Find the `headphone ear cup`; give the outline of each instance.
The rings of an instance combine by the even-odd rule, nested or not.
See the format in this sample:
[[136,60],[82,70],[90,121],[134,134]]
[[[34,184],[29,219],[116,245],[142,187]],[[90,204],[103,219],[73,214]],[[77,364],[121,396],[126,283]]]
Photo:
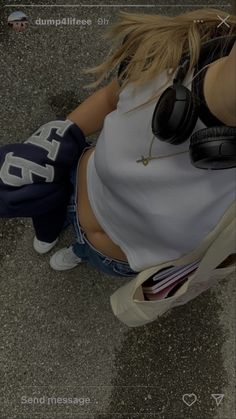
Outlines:
[[204,129],[197,131],[191,136],[189,149],[191,161],[194,166],[198,168],[219,170],[236,167],[236,127],[219,126],[219,127],[204,128]]
[[191,91],[184,86],[180,85],[173,85],[165,90],[162,94],[154,110],[152,121],[152,131],[155,136],[162,141],[164,141],[176,145],[180,144],[187,140],[191,134],[196,124],[198,116],[198,104],[191,92]]
[[162,94],[159,99],[156,105],[153,113],[152,122],[152,128],[153,134],[157,136],[161,141],[168,141],[172,135],[172,131],[169,125],[169,121],[172,115],[174,108],[176,99],[176,95],[175,86],[171,86],[166,89]]
[[196,125],[198,119],[199,111],[198,113],[199,107],[199,103],[197,98],[192,94],[190,90],[186,89],[189,97],[188,102],[189,106],[188,111],[185,116],[185,118],[180,129],[178,133],[178,138],[181,138],[181,141],[175,143],[175,144],[179,144],[187,140],[191,135]]

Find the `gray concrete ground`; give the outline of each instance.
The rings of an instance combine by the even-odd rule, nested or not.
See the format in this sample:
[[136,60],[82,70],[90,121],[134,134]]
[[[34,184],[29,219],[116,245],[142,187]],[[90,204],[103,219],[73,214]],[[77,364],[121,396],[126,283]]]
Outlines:
[[[108,277],[84,265],[66,273],[54,273],[48,265],[49,256],[38,256],[32,249],[33,232],[30,220],[0,220],[0,419],[92,418],[97,419],[123,418],[204,419],[235,419],[234,390],[235,354],[234,328],[235,324],[235,277],[227,278],[219,285],[185,306],[177,308],[157,321],[144,327],[131,329],[119,322],[112,313],[108,297],[127,280]],[[99,62],[108,50],[108,43],[101,40],[106,25],[98,25],[98,18],[107,19],[110,25],[116,18],[119,8],[114,7],[66,8],[20,7],[30,18],[30,26],[26,32],[17,34],[9,31],[5,23],[8,15],[17,8],[11,7],[0,8],[0,86],[1,104],[0,123],[1,131],[0,144],[26,139],[41,124],[67,114],[91,92],[82,89],[85,80],[81,69]],[[93,23],[88,27],[39,27],[32,22],[39,18],[73,17],[91,19]],[[184,8],[170,7],[171,2],[161,2],[169,7],[141,8],[130,9],[149,13],[177,13]],[[80,404],[57,403],[49,397],[80,398]],[[195,393],[198,401],[189,407],[182,402],[182,395]],[[63,233],[57,248],[70,243],[73,232],[69,231]],[[218,408],[211,395],[221,392],[226,396]],[[38,397],[38,403],[29,403],[32,397]],[[137,2],[152,5],[156,2]],[[17,4],[30,4],[19,0]]]

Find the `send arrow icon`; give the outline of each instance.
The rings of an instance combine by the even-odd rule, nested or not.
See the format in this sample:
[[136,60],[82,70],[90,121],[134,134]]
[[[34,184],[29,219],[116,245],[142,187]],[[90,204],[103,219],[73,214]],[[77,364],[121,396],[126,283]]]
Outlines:
[[224,398],[224,394],[211,394],[211,395],[214,399],[217,405],[218,406],[219,406],[223,399]]

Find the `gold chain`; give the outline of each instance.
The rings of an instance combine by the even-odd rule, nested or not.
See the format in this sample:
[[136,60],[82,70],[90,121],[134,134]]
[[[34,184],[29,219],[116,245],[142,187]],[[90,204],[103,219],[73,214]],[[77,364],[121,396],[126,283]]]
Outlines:
[[172,154],[167,155],[163,156],[152,156],[151,153],[153,145],[154,139],[155,141],[155,136],[153,135],[149,148],[149,153],[146,157],[142,155],[139,159],[136,160],[137,163],[143,163],[144,167],[145,165],[146,167],[150,160],[165,158],[176,155],[187,153],[189,152],[189,150]]

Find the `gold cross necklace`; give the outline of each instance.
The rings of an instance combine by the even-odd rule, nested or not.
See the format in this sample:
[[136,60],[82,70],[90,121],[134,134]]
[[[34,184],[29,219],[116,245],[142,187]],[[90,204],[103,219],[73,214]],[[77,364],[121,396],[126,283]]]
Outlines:
[[155,136],[153,135],[149,148],[149,152],[148,156],[143,156],[143,155],[138,159],[135,161],[138,163],[143,163],[144,166],[147,166],[149,162],[150,161],[156,159],[166,158],[172,156],[180,154],[188,153],[189,151],[189,150],[176,153],[163,156],[153,156],[151,155],[153,143],[155,139]]

